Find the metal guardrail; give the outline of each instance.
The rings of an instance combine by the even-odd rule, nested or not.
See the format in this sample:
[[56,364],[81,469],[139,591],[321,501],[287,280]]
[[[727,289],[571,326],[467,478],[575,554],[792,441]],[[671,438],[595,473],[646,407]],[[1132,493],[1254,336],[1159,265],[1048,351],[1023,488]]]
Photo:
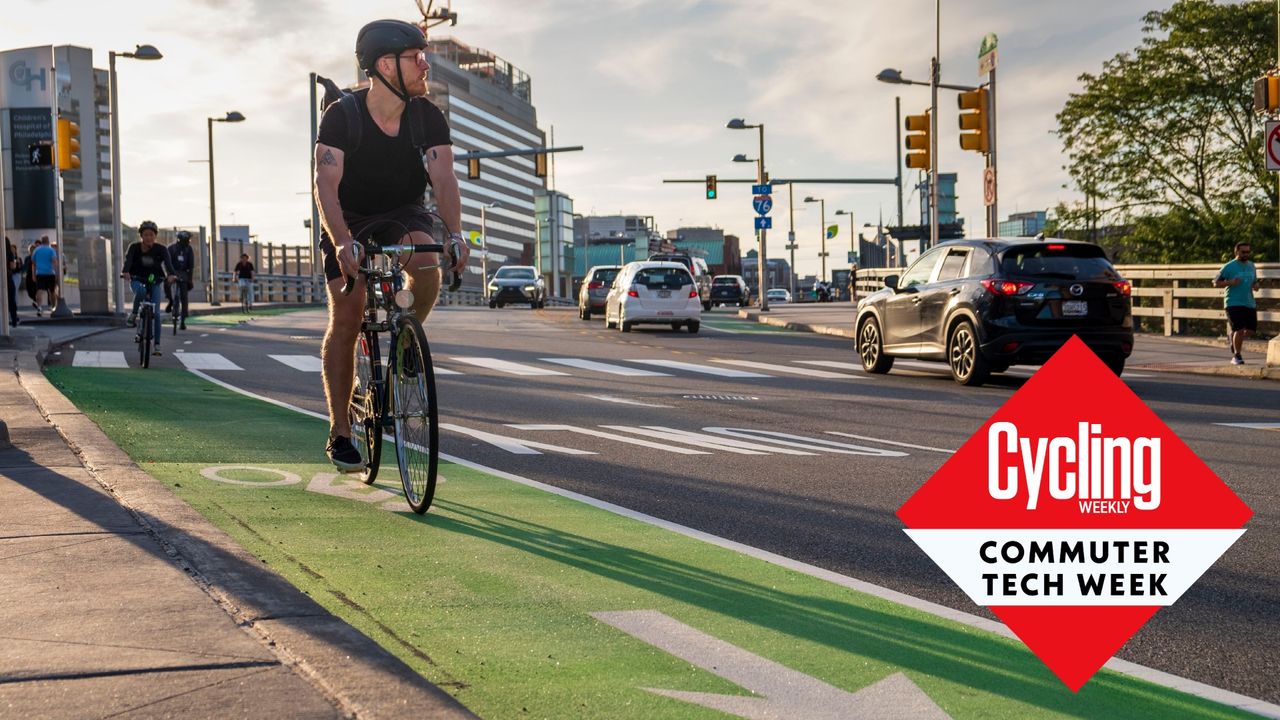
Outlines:
[[[1225,320],[1222,302],[1224,289],[1213,288],[1211,283],[1220,268],[1221,264],[1188,264],[1184,265],[1117,265],[1116,270],[1133,284],[1133,315],[1137,318],[1158,318],[1165,336],[1184,333],[1187,320]],[[1258,263],[1257,267],[1260,289],[1255,295],[1258,305],[1259,330],[1266,335],[1280,335],[1280,263]],[[904,273],[905,268],[864,268],[857,271],[857,294],[861,297],[881,289],[885,276]]]
[[[327,294],[323,279],[309,276],[283,275],[271,275],[259,273],[254,279],[256,302],[288,302],[326,304]],[[481,306],[487,304],[481,289],[462,288],[452,292],[442,289],[437,305]],[[218,277],[218,294],[222,303],[239,303],[239,288],[233,273],[219,272]],[[577,304],[575,299],[550,297],[546,299],[548,305],[572,306]]]

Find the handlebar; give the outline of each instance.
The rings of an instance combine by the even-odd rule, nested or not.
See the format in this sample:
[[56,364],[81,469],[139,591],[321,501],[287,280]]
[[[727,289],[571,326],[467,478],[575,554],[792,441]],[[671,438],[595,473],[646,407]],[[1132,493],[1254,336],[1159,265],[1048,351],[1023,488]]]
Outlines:
[[[352,253],[358,260],[360,247],[364,247],[366,254],[370,256],[420,252],[425,253],[446,253],[452,263],[456,261],[456,256],[450,247],[438,243],[424,244],[406,244],[388,245],[366,244],[358,242],[352,242],[351,249]],[[448,291],[455,291],[460,287],[462,280],[461,273],[454,271]],[[349,295],[355,284],[355,277],[347,276],[342,291],[342,295]],[[366,268],[360,268],[359,272],[368,274]]]

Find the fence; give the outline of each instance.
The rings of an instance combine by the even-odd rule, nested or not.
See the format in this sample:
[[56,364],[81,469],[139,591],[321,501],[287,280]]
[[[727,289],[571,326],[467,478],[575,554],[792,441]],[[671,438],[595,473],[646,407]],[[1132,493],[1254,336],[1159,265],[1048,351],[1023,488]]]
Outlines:
[[[1224,290],[1212,287],[1212,281],[1221,266],[1217,264],[1196,264],[1192,265],[1120,265],[1115,268],[1124,278],[1132,283],[1133,313],[1135,320],[1153,322],[1166,336],[1188,333],[1192,321],[1225,322],[1222,300]],[[1257,268],[1260,288],[1257,293],[1259,328],[1262,335],[1280,335],[1280,263],[1258,263]],[[905,272],[903,268],[865,268],[857,271],[857,290],[859,298],[881,289],[886,276]]]
[[[257,273],[254,279],[255,302],[296,303],[306,303],[323,304],[327,302],[327,295],[323,279],[306,276]],[[453,293],[442,289],[437,305],[485,305],[482,290],[461,288]],[[217,297],[224,303],[239,303],[239,287],[233,272],[219,272],[218,277]]]

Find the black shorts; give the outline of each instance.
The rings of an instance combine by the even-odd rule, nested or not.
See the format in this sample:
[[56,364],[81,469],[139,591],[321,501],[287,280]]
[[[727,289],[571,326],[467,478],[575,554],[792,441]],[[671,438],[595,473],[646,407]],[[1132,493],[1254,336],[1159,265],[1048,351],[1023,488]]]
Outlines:
[[1257,312],[1256,307],[1240,306],[1228,306],[1226,309],[1230,327],[1233,332],[1245,330],[1257,332]]
[[[354,239],[367,243],[372,242],[379,245],[398,244],[409,232],[423,232],[430,235],[433,229],[432,214],[423,207],[415,205],[407,205],[383,214],[368,216],[352,216],[344,218]],[[319,247],[323,257],[323,264],[326,280],[331,281],[343,276],[335,254],[335,248],[326,232],[322,229]]]
[[56,289],[56,275],[50,274],[48,275],[36,275],[36,291],[52,291]]

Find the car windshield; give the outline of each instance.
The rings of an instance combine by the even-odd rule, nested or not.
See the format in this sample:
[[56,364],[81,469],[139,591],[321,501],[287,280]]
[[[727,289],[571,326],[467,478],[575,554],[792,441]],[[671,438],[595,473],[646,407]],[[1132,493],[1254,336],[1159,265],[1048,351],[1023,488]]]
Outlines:
[[672,262],[677,262],[682,264],[691,271],[693,270],[693,263],[691,258],[683,256],[655,256],[650,258],[651,261]]
[[1017,246],[1006,251],[1000,264],[1003,274],[1061,279],[1090,279],[1095,278],[1120,279],[1118,275],[1106,257],[1102,249],[1094,245],[1076,244],[1039,243],[1034,245]]
[[723,285],[726,286],[737,286],[739,282],[737,278],[729,277],[719,277],[714,279],[713,284],[719,286]]
[[675,268],[650,268],[641,270],[637,274],[634,282],[652,290],[674,290],[692,284],[692,280],[687,271]]
[[497,271],[495,278],[506,279],[526,279],[531,280],[535,278],[535,274],[533,268],[517,267],[504,267]]
[[620,270],[615,268],[611,268],[609,269],[597,269],[592,276],[592,281],[601,282],[608,284],[613,282]]
[[787,291],[783,290],[769,290],[766,294],[772,297],[785,297]]

